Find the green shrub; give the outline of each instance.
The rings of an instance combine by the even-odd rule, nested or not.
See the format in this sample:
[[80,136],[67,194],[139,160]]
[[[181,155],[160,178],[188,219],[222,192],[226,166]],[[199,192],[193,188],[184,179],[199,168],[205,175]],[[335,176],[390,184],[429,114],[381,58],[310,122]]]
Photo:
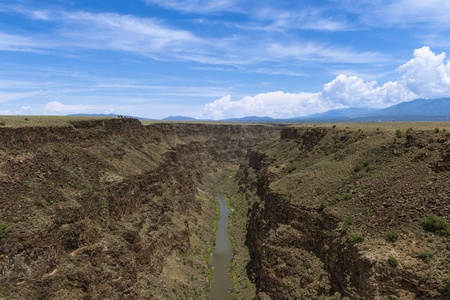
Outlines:
[[386,239],[389,241],[394,242],[398,239],[399,235],[399,234],[394,231],[391,231],[386,233]]
[[423,218],[420,222],[422,226],[426,231],[433,232],[443,235],[450,235],[450,231],[448,222],[443,218],[437,216],[433,214],[430,215],[430,216]]
[[401,138],[405,136],[404,135],[400,129],[397,129],[395,133],[397,138]]
[[444,292],[450,294],[450,277],[447,277],[444,281],[443,288]]
[[347,193],[346,193],[343,195],[343,199],[346,201],[353,199],[352,198],[351,194]]
[[0,299],[12,299],[8,296],[10,296],[11,286],[9,283],[5,283],[0,285]]
[[346,225],[352,225],[354,221],[354,218],[350,216],[347,217],[343,219],[343,223]]
[[331,126],[334,128],[336,128],[336,125]]
[[4,121],[1,121],[0,124],[0,126],[5,126],[6,125]]
[[418,254],[418,258],[425,262],[427,262],[432,259],[432,258],[434,254],[433,252],[423,251]]
[[325,209],[326,205],[324,202],[321,202],[319,207],[319,211],[323,211]]
[[296,167],[291,167],[290,169],[289,167],[288,173],[291,173],[296,170]]
[[351,234],[349,238],[349,241],[353,244],[359,243],[364,241],[364,235],[361,233],[357,233],[355,234]]
[[11,231],[11,228],[4,223],[2,222],[0,222],[0,240],[8,238]]
[[403,151],[395,150],[394,150],[393,154],[398,157],[402,156],[403,155]]
[[435,133],[439,133],[440,129],[439,131],[439,128],[436,128],[434,129]]
[[388,264],[393,267],[397,267],[398,266],[398,262],[396,258],[391,256],[390,256],[387,261],[388,261]]
[[335,195],[332,199],[330,203],[331,203],[331,205],[337,204],[338,203],[342,201],[344,199],[339,195]]
[[358,172],[362,169],[361,165],[357,164],[354,168],[354,170],[353,168],[354,172]]

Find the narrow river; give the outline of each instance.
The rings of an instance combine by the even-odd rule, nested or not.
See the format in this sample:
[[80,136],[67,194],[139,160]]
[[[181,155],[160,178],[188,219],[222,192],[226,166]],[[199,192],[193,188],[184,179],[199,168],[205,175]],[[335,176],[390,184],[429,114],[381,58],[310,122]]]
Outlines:
[[233,282],[229,272],[233,255],[233,250],[227,231],[230,211],[227,205],[226,199],[220,194],[218,195],[220,208],[220,218],[217,224],[218,228],[216,232],[216,237],[215,244],[210,261],[213,269],[213,274],[211,286],[211,295],[210,299],[213,300],[232,299],[231,291],[233,284]]

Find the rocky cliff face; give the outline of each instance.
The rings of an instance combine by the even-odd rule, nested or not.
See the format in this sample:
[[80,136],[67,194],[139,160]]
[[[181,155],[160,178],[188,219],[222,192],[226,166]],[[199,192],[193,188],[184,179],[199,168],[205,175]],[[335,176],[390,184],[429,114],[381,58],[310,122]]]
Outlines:
[[450,288],[449,232],[427,232],[421,225],[422,219],[433,214],[441,217],[441,222],[449,221],[450,212],[449,165],[450,134],[443,132],[409,130],[405,133],[375,129],[359,130],[311,127],[284,127],[278,140],[262,144],[248,154],[248,160],[239,171],[238,180],[249,204],[249,218],[247,240],[252,254],[253,274],[257,287],[257,299],[340,299],[344,297],[355,299],[445,299]]
[[[106,119],[73,123],[60,127],[0,128],[0,299],[132,299],[207,298],[208,265],[203,259],[204,250],[211,244],[215,204],[210,194],[210,184],[222,170],[241,168],[236,177],[248,206],[247,243],[251,249],[252,262],[248,270],[256,284],[258,299],[432,299],[444,299],[450,292],[450,250],[448,240],[450,207],[449,196],[450,146],[448,130],[444,131],[378,129],[368,125],[360,129],[301,126],[284,127],[276,139],[265,141],[278,135],[275,127],[255,125],[156,123],[145,126],[133,119]],[[441,228],[430,233],[421,222],[431,215]],[[238,241],[238,247],[244,247],[244,241]]]
[[93,121],[73,122],[70,126],[53,127],[0,128],[0,298],[23,299],[142,299],[191,297],[206,298],[208,267],[202,256],[212,238],[211,231],[215,205],[205,191],[207,182],[223,169],[236,167],[249,148],[276,134],[274,128],[266,126],[160,123],[143,126],[135,119],[107,119]]

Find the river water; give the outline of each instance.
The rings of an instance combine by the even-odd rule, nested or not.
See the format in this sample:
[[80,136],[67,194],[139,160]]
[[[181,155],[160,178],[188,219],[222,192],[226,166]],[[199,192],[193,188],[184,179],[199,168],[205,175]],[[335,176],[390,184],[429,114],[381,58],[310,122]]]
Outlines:
[[218,228],[216,232],[216,237],[215,244],[210,261],[213,269],[213,276],[212,278],[210,300],[219,300],[232,299],[231,290],[233,286],[233,282],[229,272],[233,255],[233,249],[227,232],[229,216],[230,211],[227,205],[226,199],[220,194],[218,195],[220,208],[220,218],[217,224]]

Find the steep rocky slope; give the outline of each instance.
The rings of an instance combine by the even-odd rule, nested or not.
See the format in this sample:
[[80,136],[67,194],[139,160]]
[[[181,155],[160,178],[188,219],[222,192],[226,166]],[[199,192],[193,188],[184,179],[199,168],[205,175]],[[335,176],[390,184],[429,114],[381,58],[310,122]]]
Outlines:
[[[339,299],[346,297],[353,299],[444,299],[450,296],[450,251],[448,222],[450,218],[450,137],[448,123],[440,123],[441,128],[434,130],[403,129],[395,131],[396,123],[391,129],[375,128],[379,125],[354,125],[350,128],[343,126],[296,126],[283,128],[277,140],[261,144],[249,153],[247,163],[242,165],[237,175],[241,193],[245,196],[249,206],[247,242],[251,250],[253,279],[256,283],[257,299]],[[437,228],[427,226],[422,222],[434,214],[431,221]],[[406,126],[418,126],[412,122]]]
[[[280,134],[272,126],[187,123],[154,123],[144,126],[135,119],[103,119],[88,121],[72,121],[59,126],[1,127],[0,135],[0,299],[207,299],[209,268],[203,256],[213,239],[212,231],[215,208],[212,183],[222,174],[223,187],[235,209],[232,234],[237,248],[234,272],[237,298],[287,299],[445,299],[450,293],[450,251],[448,222],[450,214],[450,128],[448,123],[437,124],[440,130],[429,130],[416,123],[383,125],[294,126],[284,127]],[[256,291],[248,279],[240,280],[247,275],[256,283]],[[428,216],[435,216],[426,225],[422,221]],[[247,235],[243,232],[247,221]],[[231,176],[240,165],[236,176]]]
[[205,250],[211,242],[215,203],[208,193],[208,184],[219,172],[228,168],[236,168],[248,149],[276,134],[274,127],[255,125],[233,125],[156,123],[145,126],[135,119],[104,119],[91,121],[76,121],[60,127],[44,127],[0,128],[0,299],[129,299],[206,298],[208,290],[206,279],[209,273],[208,266],[202,257]]

